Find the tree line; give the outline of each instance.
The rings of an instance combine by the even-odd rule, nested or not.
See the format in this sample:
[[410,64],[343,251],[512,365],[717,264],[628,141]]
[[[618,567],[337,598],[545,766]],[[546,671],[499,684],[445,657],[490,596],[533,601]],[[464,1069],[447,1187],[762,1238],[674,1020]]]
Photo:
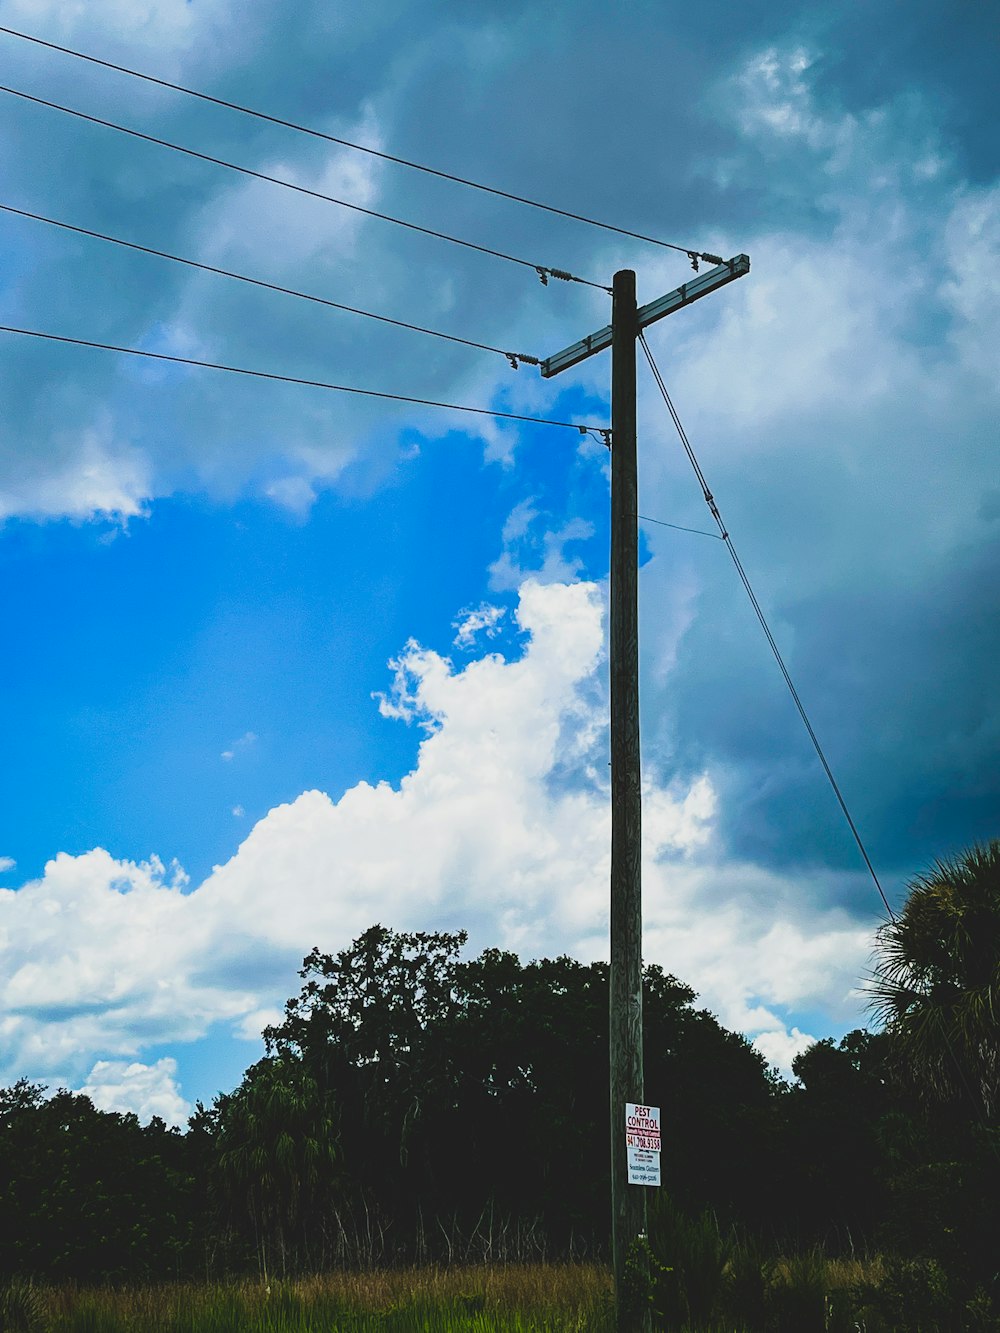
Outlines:
[[[210,1277],[248,1271],[282,1275],[339,1265],[604,1256],[608,1241],[608,967],[563,957],[526,962],[498,948],[464,959],[465,933],[399,933],[376,924],[337,954],[312,950],[281,1022],[265,1032],[265,1053],[233,1090],[196,1109],[185,1132],[96,1109],[87,1097],[62,1090],[51,1095],[23,1080],[0,1092],[0,1274],[85,1282]],[[662,1107],[664,1192],[674,1210],[777,1247],[822,1245],[830,1255],[877,1249],[936,1261],[968,1282],[989,1282],[995,1272],[1000,1163],[996,1002],[1000,977],[1000,840],[972,850],[915,882],[899,918],[882,928],[872,989],[878,1028],[816,1043],[794,1061],[795,1083],[779,1079],[744,1037],[726,1030],[686,985],[653,964],[644,970],[646,1095]]]

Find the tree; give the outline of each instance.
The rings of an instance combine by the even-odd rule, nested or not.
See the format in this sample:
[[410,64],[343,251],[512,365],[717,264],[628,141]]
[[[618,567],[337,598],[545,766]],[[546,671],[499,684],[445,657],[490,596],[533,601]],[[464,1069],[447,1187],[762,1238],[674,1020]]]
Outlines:
[[931,871],[912,880],[902,913],[879,930],[874,978],[870,984],[873,1010],[893,1040],[901,1064],[910,1077],[939,1101],[965,1104],[992,1121],[1000,1107],[1000,839],[976,845],[951,860],[937,861]]
[[322,1236],[314,1235],[314,1225],[322,1216],[321,1201],[333,1181],[337,1154],[335,1122],[330,1105],[300,1061],[267,1057],[249,1069],[235,1092],[218,1098],[215,1108],[217,1167],[223,1192],[229,1204],[230,1219],[238,1225],[249,1224],[260,1269],[266,1278],[275,1251],[283,1274],[292,1266],[299,1267],[323,1261]]
[[855,1243],[872,1242],[886,1215],[889,1167],[887,1138],[895,1141],[910,1125],[900,1096],[884,1075],[891,1040],[885,1035],[855,1030],[836,1043],[829,1039],[818,1041],[794,1058],[792,1068],[800,1086],[789,1088],[785,1103],[785,1120],[780,1137],[793,1169],[787,1172],[792,1188],[789,1202],[803,1237],[848,1247]]
[[[561,957],[523,963],[512,953],[490,948],[467,962],[460,957],[466,934],[396,933],[376,925],[335,956],[315,951],[304,960],[302,992],[287,1003],[285,1020],[265,1034],[268,1047],[291,1069],[299,1062],[336,1106],[342,1176],[338,1206],[351,1246],[369,1257],[426,1258],[439,1254],[502,1258],[604,1247],[608,1214],[608,967]],[[760,1194],[773,1091],[760,1056],[706,1012],[693,1009],[694,992],[656,967],[645,968],[647,1095],[662,1102],[670,1141],[664,1166],[672,1185],[698,1204],[737,1209]]]
[[48,1098],[40,1088],[23,1080],[0,1093],[0,1274],[32,1274],[54,1280],[112,1281],[176,1277],[187,1271],[195,1251],[199,1222],[187,1141],[157,1118],[142,1127],[135,1115],[99,1111],[86,1096],[60,1090]]
[[996,1200],[1000,1191],[1000,1135],[995,1127],[1000,1093],[1000,840],[993,840],[936,863],[930,871],[912,880],[902,913],[879,930],[874,976],[869,986],[873,1011],[884,1025],[890,1055],[886,1066],[920,1113],[883,1124],[892,1202],[884,1238],[892,1248],[937,1259],[965,1287],[995,1275]]

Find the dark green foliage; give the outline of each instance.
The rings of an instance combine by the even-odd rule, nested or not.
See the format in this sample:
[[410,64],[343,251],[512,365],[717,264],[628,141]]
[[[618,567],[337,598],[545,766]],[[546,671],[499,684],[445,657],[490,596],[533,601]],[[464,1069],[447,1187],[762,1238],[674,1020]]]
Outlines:
[[646,1235],[640,1235],[628,1247],[625,1258],[622,1285],[617,1301],[620,1325],[628,1329],[646,1329],[649,1319],[658,1319],[662,1317],[658,1299],[658,1286],[670,1273],[657,1259]]
[[932,871],[914,881],[901,915],[880,929],[876,967],[870,988],[873,1008],[892,1038],[899,1077],[913,1082],[923,1094],[965,1105],[993,1121],[1000,1108],[1000,840],[994,840],[950,860],[936,862]]
[[[490,949],[471,961],[461,958],[464,934],[398,934],[376,925],[338,955],[314,952],[304,961],[302,991],[287,1004],[285,1021],[267,1033],[268,1056],[250,1069],[237,1089],[196,1112],[185,1135],[123,1115],[98,1112],[87,1098],[17,1084],[0,1098],[0,1271],[90,1282],[254,1270],[280,1274],[347,1262],[505,1259],[605,1253],[608,1215],[607,965],[562,958],[521,963],[513,954]],[[645,975],[647,1089],[661,1097],[666,1134],[665,1173],[672,1189],[696,1203],[736,1214],[754,1206],[773,1128],[777,1091],[755,1051],[693,1005],[694,992],[652,966]]]
[[83,1281],[178,1275],[193,1245],[197,1228],[190,1148],[184,1137],[156,1119],[143,1128],[135,1116],[98,1112],[87,1097],[60,1091],[46,1101],[39,1089],[23,1082],[0,1093],[0,1274],[32,1274]]
[[276,1266],[282,1273],[317,1265],[325,1258],[321,1225],[327,1199],[336,1185],[336,1124],[331,1098],[323,1094],[301,1063],[267,1057],[250,1069],[236,1092],[219,1098],[214,1109],[215,1135],[213,1165],[217,1197],[225,1201],[228,1219],[236,1233],[251,1242],[263,1273]]
[[791,1223],[784,1235],[800,1247],[819,1241],[828,1253],[846,1255],[866,1246],[916,1259],[939,1262],[967,1294],[979,1283],[991,1283],[1000,1265],[995,1237],[1000,1226],[1000,1136],[954,1104],[924,1103],[910,1083],[900,1084],[894,1077],[896,1059],[890,1034],[851,1033],[838,1044],[818,1043],[797,1059],[794,1067],[803,1084],[783,1096],[784,1193]]
[[936,865],[913,882],[900,917],[880,929],[875,970],[870,988],[873,1008],[885,1025],[886,1077],[908,1103],[903,1114],[883,1118],[879,1127],[890,1198],[881,1235],[898,1252],[940,1262],[960,1288],[970,1295],[977,1282],[994,1283],[1000,1263],[995,1237],[1000,1226],[1000,1135],[996,1127],[1000,1104],[1000,840],[994,840]]
[[[343,1165],[337,1217],[348,1253],[368,1245],[369,1258],[485,1257],[599,1251],[605,1244],[608,1208],[607,967],[562,957],[523,964],[512,954],[490,949],[472,961],[460,960],[464,935],[399,934],[374,926],[349,948],[334,956],[314,952],[304,961],[302,993],[287,1004],[285,1021],[266,1035],[271,1049],[290,1067],[299,1062],[338,1109],[340,1159]],[[662,1090],[672,1187],[733,1209],[753,1197],[760,1167],[747,1153],[763,1141],[774,1091],[759,1055],[707,1013],[693,1009],[694,992],[653,966],[645,974],[647,1090]]]
[[858,1293],[859,1303],[875,1326],[903,1333],[961,1333],[968,1327],[962,1302],[957,1298],[947,1274],[935,1259],[894,1258],[889,1263],[879,1284]]
[[779,1169],[786,1179],[785,1200],[802,1244],[821,1242],[832,1252],[845,1252],[872,1235],[886,1213],[889,1200],[883,1129],[887,1117],[894,1113],[910,1126],[912,1105],[889,1085],[885,1068],[886,1038],[855,1030],[835,1045],[832,1041],[820,1041],[795,1058],[793,1069],[802,1086],[789,1088],[782,1100],[782,1163]]

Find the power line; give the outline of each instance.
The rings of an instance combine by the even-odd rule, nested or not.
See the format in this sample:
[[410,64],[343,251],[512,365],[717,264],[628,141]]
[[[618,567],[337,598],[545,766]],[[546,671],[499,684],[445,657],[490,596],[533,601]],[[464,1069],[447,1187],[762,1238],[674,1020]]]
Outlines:
[[604,291],[611,291],[605,285],[572,275],[564,270],[540,264],[476,243],[338,198],[244,166],[175,143],[7,86],[0,85],[0,91],[24,100],[186,155],[256,179],[267,181],[307,196],[329,202],[364,215],[389,222],[415,232],[442,240],[528,268],[537,273],[543,284],[547,284],[550,277],[569,282],[578,283]]
[[12,206],[0,202],[0,211],[47,224],[64,230],[165,259],[199,270],[229,278],[268,290],[277,292],[409,330],[425,334],[466,346],[495,353],[507,359],[515,370],[520,362],[538,366],[539,359],[526,354],[513,352],[358,308],[315,295],[197,261]]
[[542,424],[573,430],[582,435],[592,435],[603,441],[611,432],[606,428],[484,408],[367,389],[186,357],[153,352],[146,350],[0,324],[0,331],[53,342],[114,352],[137,357],[227,372],[253,378],[298,385],[360,396],[413,404],[535,424]]
[[135,78],[283,127],[486,193],[625,236],[686,254],[693,262],[698,259],[717,264],[723,262],[719,257],[693,248],[672,243],[541,202],[361,144],[151,75],[11,28],[0,25],[1,32]]
[[761,626],[798,712],[866,866],[891,920],[896,920],[859,832],[787,668],[745,570],[723,521],[713,496],[645,338],[644,332],[640,330],[639,339],[661,394],[702,490],[706,502],[720,530],[720,534],[728,549],[742,583]]

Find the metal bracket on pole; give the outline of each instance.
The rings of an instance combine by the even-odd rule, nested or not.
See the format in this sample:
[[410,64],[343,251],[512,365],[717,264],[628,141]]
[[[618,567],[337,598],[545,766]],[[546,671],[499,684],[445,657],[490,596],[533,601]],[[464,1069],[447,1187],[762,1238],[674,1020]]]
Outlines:
[[[750,260],[746,254],[740,254],[686,283],[678,288],[637,310],[637,325],[640,330],[749,272]],[[540,372],[543,378],[550,378],[612,345],[612,329],[609,325],[540,362]]]

